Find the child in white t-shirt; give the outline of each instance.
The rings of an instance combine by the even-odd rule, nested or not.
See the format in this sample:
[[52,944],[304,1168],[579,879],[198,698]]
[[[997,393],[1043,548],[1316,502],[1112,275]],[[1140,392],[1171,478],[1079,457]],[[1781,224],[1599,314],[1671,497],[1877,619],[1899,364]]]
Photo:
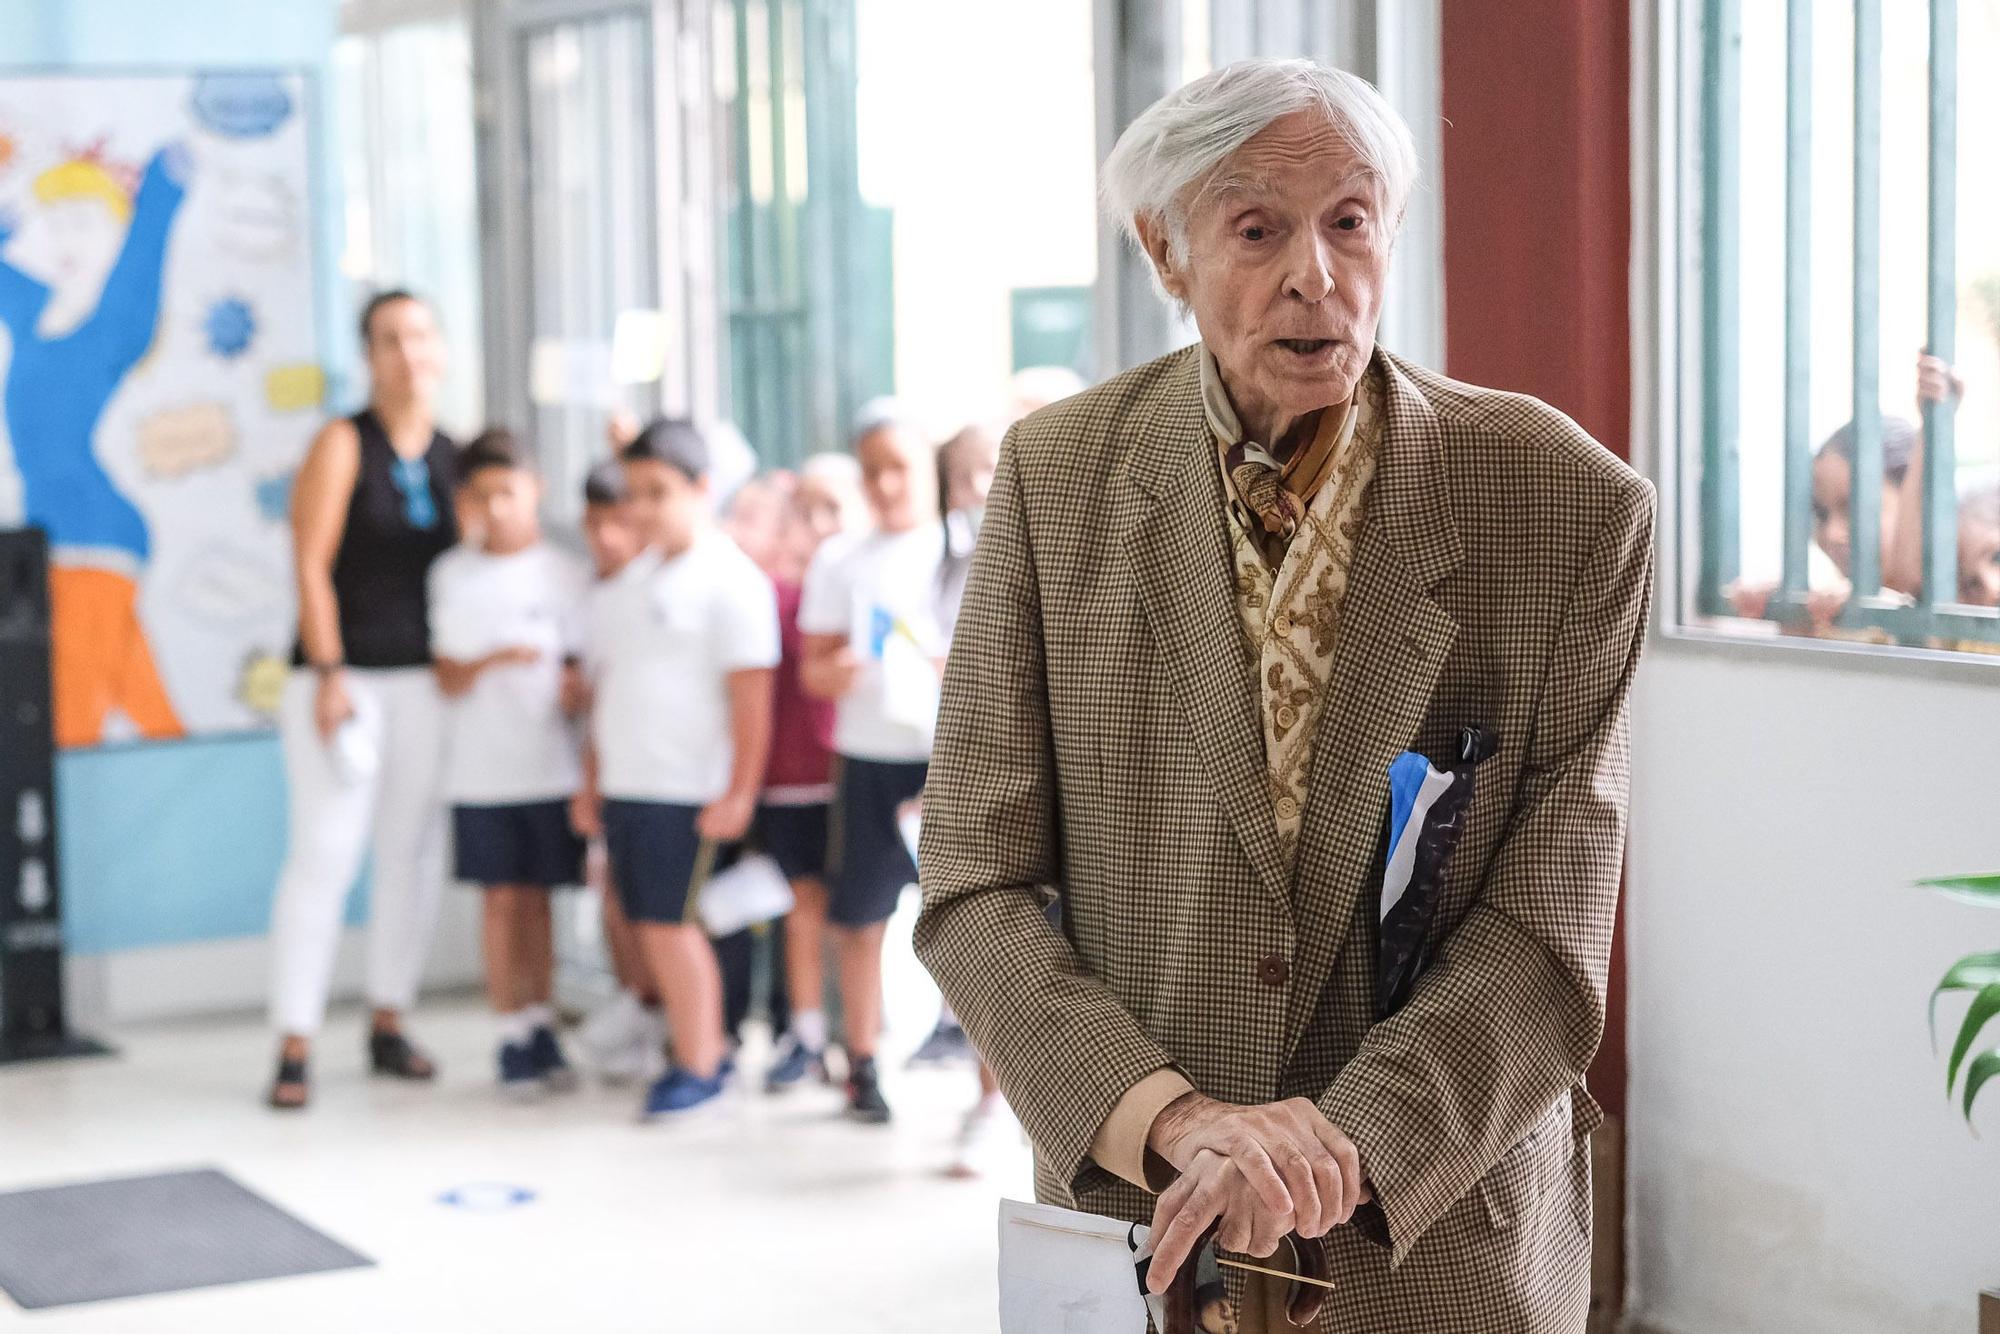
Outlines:
[[708,518],[708,440],[690,421],[664,420],[651,423],[622,453],[628,510],[647,549],[590,594],[587,656],[593,689],[591,782],[584,805],[600,804],[613,881],[666,1007],[675,1063],[648,1091],[646,1116],[688,1112],[719,1096],[728,1077],[718,965],[696,910],[702,882],[731,862],[755,812],[770,736],[773,676],[781,648],[770,580]]
[[[664,1028],[658,991],[642,959],[634,930],[625,917],[613,884],[595,807],[578,800],[571,815],[579,833],[587,838],[586,876],[597,899],[606,954],[618,988],[614,996],[594,1010],[577,1033],[599,1075],[606,1083],[620,1084],[656,1077],[664,1048]],[[627,508],[622,464],[614,457],[593,467],[584,480],[582,530],[598,583],[613,579],[643,548]],[[637,435],[640,423],[614,420],[612,448],[619,451]]]
[[923,790],[937,706],[944,638],[938,623],[937,583],[945,536],[937,516],[935,452],[920,432],[905,421],[880,420],[864,428],[854,446],[875,531],[857,539],[833,539],[820,548],[807,571],[798,619],[806,653],[800,680],[808,692],[838,701],[834,741],[838,773],[827,863],[828,921],[838,949],[849,1073],[847,1091],[850,1117],[868,1123],[886,1123],[891,1113],[881,1092],[874,1054],[881,1026],[881,959],[885,928],[903,888],[918,878],[899,821]]
[[569,714],[577,696],[576,658],[587,575],[579,558],[543,542],[536,513],[543,487],[518,443],[505,430],[488,430],[460,455],[457,503],[467,540],[437,559],[429,573],[430,632],[436,673],[447,702],[449,737],[444,790],[452,808],[457,878],[482,886],[487,996],[500,1021],[499,1080],[510,1093],[575,1083],[555,1037],[550,1000],[554,975],[550,890],[582,879],[582,843],[569,826],[568,803],[580,784],[578,749]]

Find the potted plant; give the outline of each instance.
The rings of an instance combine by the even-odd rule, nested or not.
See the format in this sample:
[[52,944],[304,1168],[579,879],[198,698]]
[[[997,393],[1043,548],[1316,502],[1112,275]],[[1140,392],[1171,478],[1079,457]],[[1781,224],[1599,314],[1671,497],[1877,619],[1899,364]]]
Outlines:
[[[1954,962],[1934,989],[1930,999],[1930,1026],[1933,1049],[1937,1046],[1936,1011],[1939,997],[1948,991],[1971,991],[1972,1000],[1961,1022],[1947,1065],[1947,1097],[1958,1094],[1964,1118],[1970,1127],[1972,1109],[1980,1090],[2000,1072],[2000,1041],[1973,1052],[1987,1023],[2000,1013],[2000,950],[1968,954]],[[1917,882],[1951,898],[1981,906],[2000,907],[2000,872],[1976,875],[1933,878]]]

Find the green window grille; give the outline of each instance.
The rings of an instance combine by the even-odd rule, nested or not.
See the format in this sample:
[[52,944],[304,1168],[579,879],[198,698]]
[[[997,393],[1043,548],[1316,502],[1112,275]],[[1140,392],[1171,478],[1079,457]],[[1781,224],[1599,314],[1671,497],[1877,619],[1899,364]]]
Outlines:
[[[1929,646],[1965,641],[2000,642],[2000,610],[1959,605],[1957,457],[1952,404],[1922,404],[1921,592],[1911,601],[1883,589],[1881,565],[1882,489],[1865,481],[1881,477],[1883,442],[1880,378],[1882,196],[1883,0],[1853,0],[1852,460],[1850,595],[1835,624],[1850,630],[1873,629],[1904,645]],[[1703,0],[1700,50],[1701,240],[1700,546],[1694,608],[1708,618],[1734,615],[1728,591],[1739,575],[1740,221],[1740,107],[1744,80],[1741,0]],[[1812,528],[1813,439],[1807,422],[1814,329],[1812,303],[1812,95],[1815,78],[1849,74],[1813,69],[1813,23],[1832,11],[1812,0],[1787,0],[1785,37],[1782,577],[1762,619],[1793,626],[1805,616]],[[1956,324],[1958,0],[1929,0],[1926,318],[1927,351],[1951,362]],[[1891,10],[1902,21],[1918,11],[1899,2]]]
[[890,211],[865,204],[860,194],[855,122],[856,81],[854,0],[719,0],[716,24],[725,219],[723,300],[728,343],[725,371],[727,410],[767,466],[789,466],[818,450],[841,448],[857,409],[866,399],[893,390],[893,297]]

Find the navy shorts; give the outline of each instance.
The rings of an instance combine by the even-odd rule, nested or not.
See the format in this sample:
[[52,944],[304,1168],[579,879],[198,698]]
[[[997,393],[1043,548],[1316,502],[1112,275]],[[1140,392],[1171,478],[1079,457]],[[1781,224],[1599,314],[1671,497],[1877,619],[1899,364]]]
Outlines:
[[823,802],[794,805],[763,805],[759,809],[751,836],[752,844],[776,862],[787,880],[821,879],[825,873],[829,838],[829,805]]
[[898,820],[898,808],[922,795],[928,767],[926,761],[886,762],[837,757],[836,795],[831,813],[828,861],[829,921],[841,927],[865,927],[885,921],[894,913],[902,887],[917,881],[917,869],[904,841]]
[[457,805],[452,808],[455,878],[484,886],[515,885],[550,887],[581,884],[586,843],[570,827],[568,803],[562,799],[506,805]]
[[700,889],[711,876],[735,861],[740,844],[718,844],[700,837],[695,828],[699,806],[608,798],[604,803],[603,822],[606,848],[613,880],[624,912],[631,921],[698,926],[697,908]]

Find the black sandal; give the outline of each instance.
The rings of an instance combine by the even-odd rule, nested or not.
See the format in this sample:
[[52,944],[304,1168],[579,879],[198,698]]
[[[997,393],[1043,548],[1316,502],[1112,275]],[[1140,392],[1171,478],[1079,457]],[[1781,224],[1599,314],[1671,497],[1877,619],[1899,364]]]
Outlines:
[[[307,1065],[305,1059],[280,1058],[275,1079],[267,1099],[269,1106],[279,1110],[300,1110],[306,1107],[309,1100]],[[295,1086],[300,1092],[295,1100],[285,1096],[283,1090]]]
[[370,1064],[373,1073],[407,1080],[430,1081],[436,1073],[435,1063],[414,1047],[401,1032],[371,1031],[368,1044]]

